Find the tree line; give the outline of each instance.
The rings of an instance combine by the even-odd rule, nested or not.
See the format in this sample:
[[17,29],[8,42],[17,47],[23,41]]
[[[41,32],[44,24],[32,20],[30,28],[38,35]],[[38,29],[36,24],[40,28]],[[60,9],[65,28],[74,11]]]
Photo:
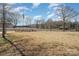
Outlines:
[[54,29],[60,29],[58,30],[62,29],[63,31],[68,30],[73,30],[78,31],[79,29],[79,24],[78,20],[79,14],[78,10],[76,10],[73,8],[69,6],[63,5],[63,4],[57,7],[58,8],[54,11],[55,15],[59,17],[61,19],[57,21],[53,21],[53,18],[48,18],[47,22],[43,17],[38,18],[34,20],[34,24],[32,24],[33,18],[30,16],[25,16],[23,13],[23,15],[13,11],[11,11],[13,5],[11,4],[4,3],[0,3],[0,21],[3,25],[3,33],[5,33],[5,23],[8,23],[6,22],[13,24],[16,28],[19,18],[22,18],[23,16],[22,22],[25,18],[26,22],[25,20],[26,26],[42,29],[51,29],[49,30]]
[[[59,17],[60,20],[56,21],[55,22],[54,18],[48,18],[46,21],[43,16],[41,17],[39,17],[35,19],[32,18],[31,16],[26,16],[22,15],[22,16],[26,21],[25,20],[26,26],[37,28],[40,29],[51,29],[49,30],[53,29],[57,29],[61,30],[62,28],[63,31],[68,30],[73,30],[78,31],[79,29],[79,14],[78,10],[76,10],[73,8],[69,6],[63,5],[62,5],[58,6],[58,7],[54,12],[57,17]],[[32,22],[34,19],[34,23],[33,25]],[[15,21],[15,23],[16,23],[19,21]],[[17,26],[16,24],[14,25]],[[18,20],[17,18],[16,20]]]

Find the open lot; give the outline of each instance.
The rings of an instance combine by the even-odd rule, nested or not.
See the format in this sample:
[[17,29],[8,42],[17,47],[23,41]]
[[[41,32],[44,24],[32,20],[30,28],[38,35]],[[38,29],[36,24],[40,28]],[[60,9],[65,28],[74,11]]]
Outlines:
[[[17,47],[18,47],[22,50],[25,55],[33,55],[31,56],[36,55],[34,56],[38,55],[39,57],[39,55],[43,56],[46,55],[44,56],[58,55],[56,56],[61,55],[59,56],[65,55],[63,56],[67,55],[71,56],[69,55],[79,55],[79,32],[59,32],[47,31],[49,32],[44,31],[40,31],[38,32],[10,32],[5,36],[7,37],[13,42],[15,42],[13,43],[17,45]],[[18,51],[13,48],[9,43],[4,40],[5,39],[0,38],[0,55],[20,55]]]

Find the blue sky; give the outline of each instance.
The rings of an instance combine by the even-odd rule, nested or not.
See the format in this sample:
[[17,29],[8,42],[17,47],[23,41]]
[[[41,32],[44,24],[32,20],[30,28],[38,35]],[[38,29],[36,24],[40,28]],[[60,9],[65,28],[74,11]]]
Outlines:
[[[37,17],[42,17],[45,18],[46,21],[48,18],[52,18],[53,20],[58,20],[58,17],[54,14],[54,11],[60,4],[57,3],[17,3],[13,6],[13,11],[19,12],[19,13],[24,14],[26,16],[28,15],[28,16],[32,16],[33,19],[37,18]],[[79,3],[64,3],[65,5],[69,6],[75,9],[76,11],[79,11]],[[22,21],[20,22],[23,23]],[[22,19],[21,19],[22,20]]]

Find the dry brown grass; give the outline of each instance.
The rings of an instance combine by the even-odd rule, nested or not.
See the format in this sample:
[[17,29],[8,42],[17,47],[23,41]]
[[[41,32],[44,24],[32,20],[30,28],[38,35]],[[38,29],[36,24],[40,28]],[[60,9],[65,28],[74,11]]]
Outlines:
[[[46,55],[50,56],[53,55],[51,56],[56,55],[79,55],[79,32],[49,32],[51,31],[47,32],[43,31],[44,32],[12,32],[7,34],[9,35],[12,40],[13,38],[13,42],[22,50],[25,55],[41,55],[41,56],[45,55],[46,57]],[[12,55],[10,52],[9,56],[11,54]],[[5,53],[4,55],[6,55]]]

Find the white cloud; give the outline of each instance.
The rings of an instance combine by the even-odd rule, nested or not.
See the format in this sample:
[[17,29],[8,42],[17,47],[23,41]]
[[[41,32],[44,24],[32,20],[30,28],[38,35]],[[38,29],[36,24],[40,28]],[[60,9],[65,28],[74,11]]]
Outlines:
[[39,6],[41,4],[39,3],[32,3],[32,8],[35,8]]
[[49,8],[55,7],[61,5],[58,3],[49,3],[48,9]]
[[41,15],[37,15],[36,17],[35,15],[33,19],[37,20],[41,20],[39,19],[43,17]]
[[25,7],[21,7],[23,6],[15,8],[14,7],[14,11],[18,11],[19,12],[25,10],[29,10],[29,8]]
[[23,14],[23,12],[30,10],[29,8],[22,6],[14,8],[13,8],[9,11],[12,12],[16,12],[20,14]]
[[54,11],[58,9],[56,8],[60,8],[58,7],[54,7],[53,9]]
[[[60,4],[61,3],[49,3],[48,8],[53,10],[53,12],[57,9]],[[54,14],[55,13],[52,13],[49,11],[46,13],[49,14],[47,18],[51,18]],[[51,13],[51,14],[50,15],[50,13]]]
[[59,17],[58,15],[58,19],[61,19],[60,15]]
[[49,11],[46,13],[49,14],[51,12]]
[[48,15],[47,18],[47,19],[53,17],[54,15],[54,13],[52,13]]
[[9,5],[13,5],[17,3],[15,3],[6,3]]

